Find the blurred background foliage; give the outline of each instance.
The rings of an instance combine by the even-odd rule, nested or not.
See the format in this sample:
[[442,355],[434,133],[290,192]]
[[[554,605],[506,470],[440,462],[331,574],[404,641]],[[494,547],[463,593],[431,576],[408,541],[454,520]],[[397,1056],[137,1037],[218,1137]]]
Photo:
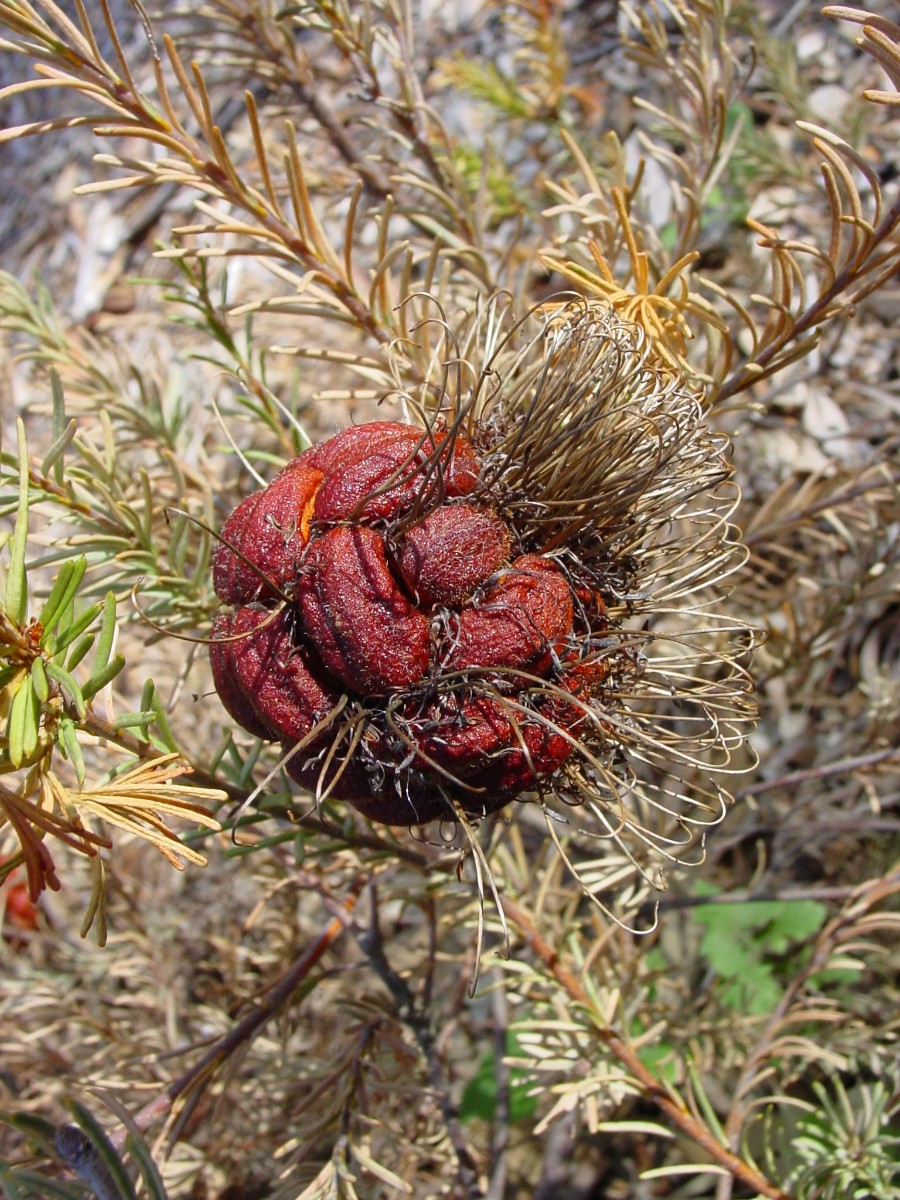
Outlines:
[[[382,0],[218,0],[154,10],[120,0],[0,1],[0,227],[3,366],[0,817],[0,1189],[8,1196],[311,1200],[328,1197],[703,1197],[886,1198],[900,1193],[898,1038],[898,620],[897,101],[900,32],[886,3],[862,10],[720,0],[518,0],[440,5]],[[304,446],[354,421],[402,414],[399,399],[427,386],[442,352],[437,310],[460,332],[460,358],[475,357],[473,314],[500,290],[517,316],[565,287],[604,300],[649,332],[661,358],[699,390],[710,424],[731,436],[747,562],[731,580],[728,611],[766,633],[753,659],[761,717],[726,820],[708,836],[703,864],[671,872],[655,925],[649,888],[628,896],[649,932],[637,937],[585,901],[537,822],[486,821],[477,835],[503,897],[481,917],[473,861],[436,834],[378,829],[335,805],[318,815],[284,783],[273,751],[231,726],[211,690],[201,636],[212,617],[211,536],[238,499]],[[566,849],[609,904],[629,884],[622,856],[571,843]],[[472,997],[478,921],[484,921],[480,983]]]

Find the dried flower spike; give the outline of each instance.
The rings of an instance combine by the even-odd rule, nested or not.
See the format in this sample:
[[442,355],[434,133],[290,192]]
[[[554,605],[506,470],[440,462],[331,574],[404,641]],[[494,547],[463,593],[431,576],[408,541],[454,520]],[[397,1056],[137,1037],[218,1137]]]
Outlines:
[[[624,844],[631,865],[643,870],[644,849],[672,857],[703,827],[720,820],[727,797],[720,784],[754,719],[752,688],[744,663],[753,633],[715,611],[722,582],[744,559],[728,517],[736,502],[723,440],[704,428],[700,398],[652,353],[645,333],[600,301],[562,304],[523,340],[528,321],[500,337],[497,307],[481,312],[464,340],[477,354],[459,374],[459,394],[444,393],[441,415],[429,430],[386,420],[349,429],[300,455],[266,488],[243,501],[226,524],[215,564],[216,591],[235,611],[216,620],[212,658],[216,686],[231,715],[252,733],[283,742],[289,774],[321,798],[344,799],[378,822],[413,825],[443,817],[488,815],[527,792],[536,795],[554,839],[561,824]],[[462,340],[448,335],[448,362]],[[421,395],[434,395],[435,380],[426,380]]]

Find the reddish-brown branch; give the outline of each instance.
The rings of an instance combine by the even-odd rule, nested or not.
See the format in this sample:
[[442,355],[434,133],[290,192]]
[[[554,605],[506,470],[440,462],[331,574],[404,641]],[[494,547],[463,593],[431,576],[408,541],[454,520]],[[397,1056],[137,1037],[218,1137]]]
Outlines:
[[520,932],[532,950],[573,1001],[592,1013],[597,1036],[640,1085],[644,1097],[650,1101],[713,1160],[754,1191],[773,1200],[791,1200],[790,1196],[716,1139],[707,1127],[670,1093],[643,1063],[635,1049],[600,1018],[585,989],[577,977],[561,960],[554,949],[545,941],[527,914],[515,902],[504,896],[501,903],[507,918]]
[[[346,921],[340,916],[335,916],[321,933],[268,990],[263,999],[233,1025],[231,1029],[208,1048],[198,1061],[135,1115],[135,1122],[139,1130],[145,1130],[160,1117],[169,1113],[176,1101],[193,1090],[197,1085],[204,1086],[216,1068],[240,1047],[249,1043],[260,1029],[283,1007],[327,951],[347,929]],[[361,875],[355,879],[341,905],[341,911],[345,917],[353,910],[368,878]],[[119,1135],[122,1144],[128,1131],[123,1129]]]

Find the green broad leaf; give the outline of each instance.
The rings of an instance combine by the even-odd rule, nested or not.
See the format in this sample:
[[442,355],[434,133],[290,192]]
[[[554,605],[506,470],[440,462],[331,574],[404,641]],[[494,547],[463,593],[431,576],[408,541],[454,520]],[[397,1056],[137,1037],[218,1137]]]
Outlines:
[[828,910],[823,903],[812,900],[798,900],[787,902],[774,902],[763,904],[765,923],[758,936],[765,944],[769,950],[778,953],[784,953],[794,943],[807,941],[819,932],[827,920]]
[[29,479],[26,438],[24,424],[20,417],[16,422],[18,445],[19,491],[15,528],[11,544],[10,559],[6,583],[4,606],[9,619],[21,625],[25,623],[27,611],[27,577],[25,569],[25,560],[28,529]]
[[749,932],[752,940],[763,944],[766,950],[775,953],[783,953],[793,942],[805,940],[819,931],[827,917],[827,908],[821,902],[809,900],[767,901],[701,905],[694,909],[694,916],[710,933],[729,936]]
[[742,976],[732,979],[722,991],[720,998],[725,1005],[734,1011],[756,1015],[764,1015],[773,1011],[781,999],[785,989],[776,981],[773,970],[765,964],[757,962]]
[[734,931],[713,928],[706,931],[701,940],[701,951],[717,974],[727,979],[746,973],[755,957],[751,942],[735,935]]
[[674,221],[667,221],[658,231],[658,235],[661,243],[666,250],[673,251],[677,245],[678,237],[678,224]]
[[84,719],[86,712],[85,698],[80,687],[71,674],[56,662],[47,662],[46,667],[47,674],[58,686],[66,699],[75,708],[78,719]]
[[65,562],[60,569],[38,619],[43,628],[41,643],[43,647],[46,638],[50,635],[61,615],[73,600],[83,577],[87,566],[86,556],[81,555],[76,559]]
[[[495,1120],[497,1104],[496,1075],[496,1057],[493,1051],[488,1051],[481,1058],[474,1074],[465,1086],[460,1103],[459,1116],[461,1121],[466,1122],[474,1118],[490,1121]],[[537,1107],[537,1098],[530,1094],[531,1083],[524,1081],[524,1074],[520,1069],[512,1068],[509,1073],[509,1118],[512,1123],[526,1121],[533,1117]],[[506,1053],[512,1055],[521,1053],[521,1047],[513,1034],[507,1034]]]
[[[717,975],[727,983],[722,992],[722,1001],[734,1010],[755,1014],[771,1013],[784,992],[777,976],[777,959],[793,946],[807,941],[819,931],[827,918],[827,909],[822,903],[810,900],[784,901],[766,901],[701,905],[693,910],[695,920],[705,928],[700,943],[701,952]],[[711,889],[703,887],[697,889],[707,894]]]

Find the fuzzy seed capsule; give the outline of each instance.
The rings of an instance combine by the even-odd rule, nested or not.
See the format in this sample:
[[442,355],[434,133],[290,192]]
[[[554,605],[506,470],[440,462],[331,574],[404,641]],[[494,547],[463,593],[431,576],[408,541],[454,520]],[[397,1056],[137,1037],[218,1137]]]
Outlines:
[[[226,524],[214,562],[214,585],[221,600],[236,610],[216,617],[210,653],[214,682],[228,713],[251,734],[283,743],[289,775],[320,797],[351,802],[364,816],[388,824],[418,824],[453,816],[456,806],[477,817],[492,813],[566,764],[584,709],[564,699],[570,687],[564,668],[573,629],[573,600],[567,580],[555,563],[532,553],[512,558],[514,538],[501,517],[477,497],[481,464],[468,440],[395,422],[374,422],[344,431],[296,458],[268,486],[240,503]],[[551,676],[561,700],[549,700],[534,683]],[[327,717],[340,710],[356,724],[329,730]]]

